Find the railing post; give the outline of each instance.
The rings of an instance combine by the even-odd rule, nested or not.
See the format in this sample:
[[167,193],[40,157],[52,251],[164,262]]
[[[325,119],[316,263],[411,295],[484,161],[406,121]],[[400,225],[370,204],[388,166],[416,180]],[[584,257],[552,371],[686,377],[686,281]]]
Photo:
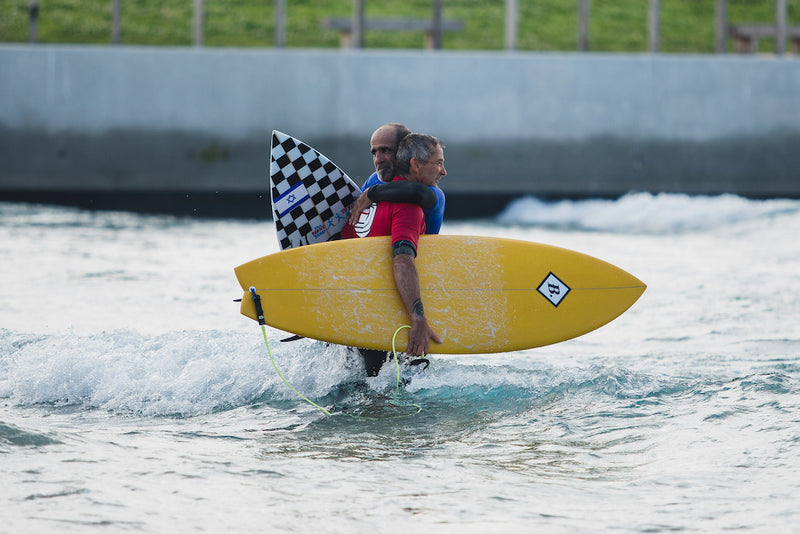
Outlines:
[[193,43],[195,47],[199,47],[203,45],[203,35],[204,15],[203,0],[194,0],[194,20]]
[[112,44],[116,45],[120,44],[120,36],[121,32],[120,28],[121,24],[121,0],[112,0],[111,27],[111,40]]
[[515,50],[517,43],[518,13],[518,0],[506,0],[505,35],[505,44],[507,50]]
[[282,49],[285,45],[285,6],[286,0],[275,0],[275,46]]
[[29,5],[29,43],[36,43],[38,40],[38,23],[39,9],[38,0],[30,0]]
[[659,50],[660,40],[660,0],[650,0],[649,19],[649,51],[656,54]]
[[779,55],[784,55],[786,51],[787,27],[787,5],[786,0],[776,0],[776,53]]
[[350,42],[350,48],[362,48],[364,43],[363,39],[364,19],[365,17],[364,0],[354,0],[353,27]]
[[432,49],[437,50],[442,48],[442,0],[433,0],[433,38]]
[[578,29],[578,51],[585,52],[589,50],[589,13],[590,9],[589,4],[589,0],[579,0]]
[[715,18],[716,20],[715,28],[716,40],[716,51],[718,54],[722,54],[726,52],[727,29],[727,0],[716,0]]

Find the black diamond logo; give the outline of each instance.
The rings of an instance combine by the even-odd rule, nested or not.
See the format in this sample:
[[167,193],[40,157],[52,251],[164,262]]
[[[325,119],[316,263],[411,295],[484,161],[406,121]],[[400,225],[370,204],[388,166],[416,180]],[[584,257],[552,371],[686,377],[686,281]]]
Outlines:
[[556,307],[560,304],[570,291],[570,287],[554,274],[550,272],[537,289],[548,301]]

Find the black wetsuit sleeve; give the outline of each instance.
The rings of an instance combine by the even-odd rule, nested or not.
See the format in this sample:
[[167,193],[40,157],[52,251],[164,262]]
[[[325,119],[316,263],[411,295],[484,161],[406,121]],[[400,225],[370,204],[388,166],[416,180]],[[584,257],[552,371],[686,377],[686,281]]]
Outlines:
[[407,240],[399,240],[393,244],[392,250],[393,252],[393,257],[402,254],[407,254],[411,255],[416,258],[417,254],[415,245],[411,242]]
[[430,209],[436,205],[437,200],[436,195],[431,188],[417,182],[405,181],[395,181],[384,184],[378,184],[369,188],[367,191],[368,198],[374,202],[389,201],[389,202],[410,203],[416,204],[420,206],[425,210]]

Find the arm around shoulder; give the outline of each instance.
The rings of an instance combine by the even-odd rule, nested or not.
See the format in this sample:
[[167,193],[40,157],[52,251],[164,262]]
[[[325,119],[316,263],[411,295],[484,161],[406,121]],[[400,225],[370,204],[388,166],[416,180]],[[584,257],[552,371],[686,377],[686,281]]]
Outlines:
[[437,201],[437,196],[429,187],[417,182],[413,182],[405,180],[400,180],[389,183],[374,185],[365,191],[372,202],[380,202],[384,201],[416,204],[420,206],[425,210],[430,209],[436,205]]

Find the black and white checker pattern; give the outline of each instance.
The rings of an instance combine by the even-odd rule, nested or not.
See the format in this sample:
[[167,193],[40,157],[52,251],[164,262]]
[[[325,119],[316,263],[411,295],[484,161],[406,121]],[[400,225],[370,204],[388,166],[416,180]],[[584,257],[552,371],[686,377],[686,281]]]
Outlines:
[[272,134],[270,162],[270,184],[273,214],[281,250],[308,244],[327,241],[338,237],[347,220],[349,208],[361,192],[359,187],[336,165],[326,157],[308,145],[275,129]]

